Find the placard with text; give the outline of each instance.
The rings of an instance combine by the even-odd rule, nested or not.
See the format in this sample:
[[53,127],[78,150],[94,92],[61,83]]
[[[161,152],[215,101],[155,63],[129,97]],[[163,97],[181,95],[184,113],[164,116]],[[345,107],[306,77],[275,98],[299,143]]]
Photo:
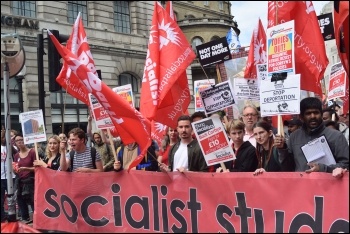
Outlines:
[[132,88],[131,84],[128,84],[120,86],[111,89],[125,100],[133,107],[134,107],[134,98],[132,90]]
[[221,63],[232,58],[228,45],[226,37],[225,37],[220,38],[220,39],[196,46],[198,56],[200,64],[204,67],[214,64]]
[[215,79],[209,79],[205,80],[198,80],[194,81],[194,92],[195,108],[195,112],[200,111],[205,111],[204,108],[203,103],[200,96],[200,91],[204,90],[204,89],[209,87],[213,85],[215,85]]
[[110,118],[108,113],[107,112],[99,102],[96,98],[97,97],[93,96],[90,92],[89,96],[90,106],[95,120],[96,126],[98,129],[102,129],[113,128],[114,126],[111,119]]
[[346,74],[343,66],[341,62],[340,63],[334,64],[331,68],[329,81],[328,100],[329,100],[346,96],[345,95],[346,89]]
[[199,143],[207,164],[209,166],[228,161],[236,159],[233,151],[229,143],[226,132],[221,121],[219,117],[214,116],[207,118],[192,123],[193,128],[197,139]]
[[31,144],[37,142],[42,142],[47,140],[45,131],[45,127],[44,123],[43,114],[41,109],[37,110],[20,113],[19,118],[21,124],[24,142],[26,144]]

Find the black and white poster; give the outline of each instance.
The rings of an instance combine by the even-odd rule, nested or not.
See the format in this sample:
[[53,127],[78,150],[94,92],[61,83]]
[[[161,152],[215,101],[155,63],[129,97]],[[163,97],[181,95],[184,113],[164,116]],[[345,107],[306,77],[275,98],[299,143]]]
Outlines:
[[226,81],[213,86],[215,87],[210,87],[200,91],[200,95],[203,103],[206,114],[208,114],[216,112],[234,104],[235,104],[235,102],[232,88],[229,82],[230,81]]
[[335,39],[334,31],[334,27],[333,22],[332,13],[326,13],[328,14],[319,15],[317,16],[321,32],[324,39],[324,41]]
[[223,38],[203,44],[196,46],[197,52],[199,59],[200,62],[203,67],[213,64],[221,63],[232,58],[228,45],[226,37],[223,37]]

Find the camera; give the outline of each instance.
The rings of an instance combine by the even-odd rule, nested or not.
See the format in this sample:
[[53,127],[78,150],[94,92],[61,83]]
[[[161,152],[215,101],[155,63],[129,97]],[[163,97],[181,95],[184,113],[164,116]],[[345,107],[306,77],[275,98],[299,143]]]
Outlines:
[[21,42],[19,37],[18,34],[14,33],[10,34],[1,34],[1,55],[2,57],[10,59],[10,58],[14,58],[19,55],[20,51],[21,53],[22,47]]

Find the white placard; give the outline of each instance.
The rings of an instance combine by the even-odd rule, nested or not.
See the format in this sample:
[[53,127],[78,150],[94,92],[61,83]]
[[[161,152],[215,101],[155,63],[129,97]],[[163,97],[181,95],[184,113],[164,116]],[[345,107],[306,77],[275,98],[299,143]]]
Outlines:
[[132,90],[132,88],[131,84],[126,84],[128,85],[124,85],[113,88],[112,90],[120,96],[125,100],[133,107],[134,107],[134,98]]
[[105,109],[94,96],[90,93],[89,92],[89,96],[90,106],[92,111],[96,126],[99,129],[105,129],[114,127],[114,126],[110,117],[109,116],[109,115]]
[[259,100],[259,95],[258,80],[256,79],[236,78],[232,80],[234,80],[234,90],[235,96],[237,99],[238,100]]
[[235,155],[229,143],[226,132],[221,121],[219,117],[215,116],[210,117],[192,123],[193,128],[197,139],[199,143],[207,164],[209,166],[228,161],[236,159]]
[[205,109],[205,112],[208,116],[208,114],[216,112],[232,105],[235,104],[234,96],[233,91],[231,85],[229,81],[225,81],[216,85],[213,87],[209,87],[199,92]]
[[344,97],[346,93],[346,74],[343,66],[341,62],[336,64],[332,65],[330,74],[329,83],[328,100],[330,100],[341,97]]
[[283,80],[271,81],[271,77],[261,81],[260,92],[260,106],[261,116],[284,115],[290,114],[292,115],[300,113],[300,74],[294,75],[290,74]]
[[20,113],[19,117],[21,124],[24,142],[24,144],[31,144],[37,142],[42,142],[47,140],[45,131],[45,127],[44,122],[42,110],[41,109],[39,110]]
[[205,111],[204,108],[200,95],[200,91],[213,85],[215,85],[215,79],[209,79],[205,80],[200,80],[194,81],[194,92],[195,108],[195,112],[200,111]]

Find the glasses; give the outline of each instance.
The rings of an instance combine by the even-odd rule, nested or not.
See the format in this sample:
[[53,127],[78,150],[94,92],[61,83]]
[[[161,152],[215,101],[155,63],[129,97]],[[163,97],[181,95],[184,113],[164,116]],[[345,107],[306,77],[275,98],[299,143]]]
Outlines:
[[23,142],[23,139],[18,139],[16,140],[14,141],[16,142]]
[[241,116],[245,117],[256,117],[258,115],[256,114],[246,114]]

